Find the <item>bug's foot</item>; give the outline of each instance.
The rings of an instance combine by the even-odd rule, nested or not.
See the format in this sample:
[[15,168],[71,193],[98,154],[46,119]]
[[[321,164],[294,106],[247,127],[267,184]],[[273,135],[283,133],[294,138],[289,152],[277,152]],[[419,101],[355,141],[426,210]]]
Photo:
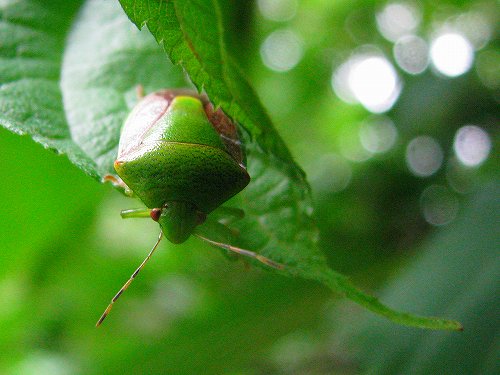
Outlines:
[[138,84],[135,89],[137,98],[140,100],[140,99],[144,98],[145,94],[145,92],[144,87],[140,84]]
[[133,193],[131,189],[127,186],[123,180],[117,176],[109,174],[106,174],[102,179],[103,183],[107,182],[111,182],[114,187],[119,189],[123,191],[125,195],[132,197]]

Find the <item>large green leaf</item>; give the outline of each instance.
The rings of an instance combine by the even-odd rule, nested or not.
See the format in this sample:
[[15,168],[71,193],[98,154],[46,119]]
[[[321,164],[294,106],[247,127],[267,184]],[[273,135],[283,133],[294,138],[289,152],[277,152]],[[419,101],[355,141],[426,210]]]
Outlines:
[[[182,71],[171,64],[146,31],[139,31],[132,27],[116,2],[89,1],[76,13],[78,3],[71,9],[48,0],[43,8],[36,1],[2,2],[3,47],[0,51],[3,62],[0,74],[0,123],[12,131],[29,134],[37,141],[68,155],[76,165],[95,178],[111,172],[122,122],[136,100],[135,87],[140,83],[148,92],[158,88],[186,86]],[[238,243],[286,265],[283,274],[319,281],[371,310],[402,324],[439,329],[459,329],[459,323],[446,320],[416,317],[391,310],[372,297],[366,295],[351,285],[347,279],[331,270],[317,246],[317,232],[312,216],[312,207],[309,188],[301,170],[292,159],[288,150],[274,129],[263,107],[225,49],[218,2],[172,1],[135,1],[122,1],[122,6],[135,24],[141,27],[146,25],[174,62],[179,62],[198,88],[204,88],[210,98],[242,126],[248,154],[248,161],[252,182],[238,198],[248,215],[238,225],[241,233]]]
[[46,147],[68,155],[72,162],[91,176],[97,178],[94,162],[71,140],[71,135],[65,120],[59,85],[62,53],[64,49],[64,42],[73,17],[80,4],[77,0],[68,7],[65,1],[51,1],[44,4],[32,1],[3,1],[1,5],[0,36],[0,124],[10,130],[19,134],[29,134],[33,139]]
[[294,162],[288,150],[274,129],[266,113],[255,94],[226,51],[218,1],[143,1],[121,0],[122,6],[133,22],[140,28],[147,26],[159,44],[163,46],[173,61],[182,65],[196,86],[206,91],[212,101],[244,127],[249,169],[253,182],[240,194],[247,216],[239,226],[241,234],[239,240],[241,244],[286,265],[284,274],[320,281],[335,291],[344,295],[373,311],[402,324],[441,329],[459,329],[460,325],[455,322],[413,316],[391,310],[376,299],[358,290],[343,276],[330,269],[317,246],[317,231],[312,216],[312,206],[309,188],[301,170]]

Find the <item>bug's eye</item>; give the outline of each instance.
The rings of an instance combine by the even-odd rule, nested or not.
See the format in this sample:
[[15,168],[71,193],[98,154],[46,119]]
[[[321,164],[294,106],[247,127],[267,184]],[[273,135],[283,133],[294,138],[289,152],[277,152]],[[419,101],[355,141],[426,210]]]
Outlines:
[[159,208],[155,208],[150,211],[150,216],[154,221],[158,221],[161,215],[161,211],[163,211]]

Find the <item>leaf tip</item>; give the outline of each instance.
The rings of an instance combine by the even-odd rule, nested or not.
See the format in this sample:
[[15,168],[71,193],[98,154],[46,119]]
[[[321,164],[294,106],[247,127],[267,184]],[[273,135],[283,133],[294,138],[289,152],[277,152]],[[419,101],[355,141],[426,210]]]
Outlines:
[[[435,319],[437,320],[441,320],[443,324],[441,326],[437,327],[429,327],[427,328],[434,329],[441,329],[453,331],[461,332],[465,331],[463,326],[460,322],[453,320],[447,320]],[[423,327],[426,328],[428,327]]]

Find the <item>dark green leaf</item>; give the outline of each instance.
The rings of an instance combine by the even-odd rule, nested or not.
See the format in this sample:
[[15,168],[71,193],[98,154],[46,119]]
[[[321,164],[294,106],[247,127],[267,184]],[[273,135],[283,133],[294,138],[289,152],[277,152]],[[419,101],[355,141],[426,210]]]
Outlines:
[[36,141],[47,147],[67,155],[72,162],[92,177],[97,178],[94,161],[86,155],[82,151],[72,140],[65,118],[59,85],[59,80],[64,43],[71,21],[79,5],[78,1],[73,2],[68,7],[65,1],[57,1],[49,2],[42,7],[39,3],[30,1],[6,1],[1,3],[0,39],[0,124],[10,130],[19,134],[28,134]]

